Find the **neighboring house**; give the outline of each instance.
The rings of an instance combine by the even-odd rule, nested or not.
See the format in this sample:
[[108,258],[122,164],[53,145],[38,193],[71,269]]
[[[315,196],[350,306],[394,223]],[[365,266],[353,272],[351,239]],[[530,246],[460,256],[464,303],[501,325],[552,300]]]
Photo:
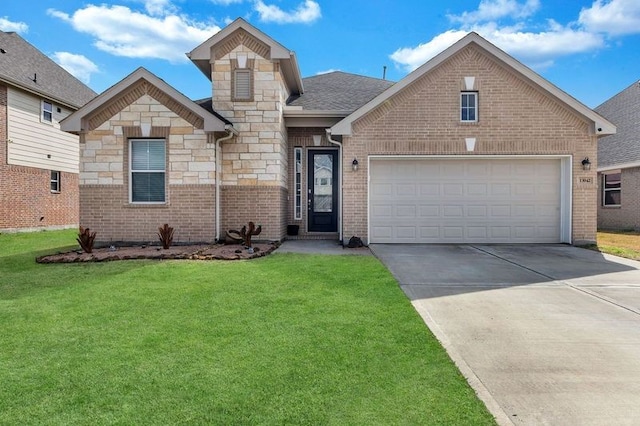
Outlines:
[[78,137],[60,130],[60,121],[95,96],[94,92],[15,33],[0,31],[0,231],[66,227],[77,226],[79,222],[78,195],[79,150]]
[[640,230],[640,81],[633,84],[598,107],[596,111],[616,125],[618,133],[598,140],[598,181],[599,185],[598,208],[598,227],[602,229],[633,230]]
[[367,243],[578,243],[596,240],[596,169],[586,170],[581,163],[588,158],[595,163],[598,137],[616,132],[612,124],[473,32],[397,83],[338,72],[302,79],[294,53],[240,18],[188,53],[189,58],[212,82],[212,98],[193,102],[141,67],[62,122],[62,129],[81,135],[80,206],[81,224],[98,232],[97,241],[155,241],[157,227],[166,222],[176,229],[175,238],[179,242],[212,241],[251,221],[262,224],[261,238],[275,240],[286,238],[287,225],[299,225],[299,238],[328,238],[345,241],[355,235]]

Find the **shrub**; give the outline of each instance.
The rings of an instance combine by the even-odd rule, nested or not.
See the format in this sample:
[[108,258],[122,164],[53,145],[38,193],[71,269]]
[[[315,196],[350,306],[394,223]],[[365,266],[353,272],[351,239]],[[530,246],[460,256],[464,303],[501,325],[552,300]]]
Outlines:
[[96,232],[91,232],[89,228],[84,228],[80,225],[78,237],[77,236],[76,240],[79,244],[84,252],[88,253],[92,253],[94,242],[96,236]]
[[164,249],[169,249],[173,241],[174,228],[165,223],[163,226],[158,228],[158,236],[161,243]]

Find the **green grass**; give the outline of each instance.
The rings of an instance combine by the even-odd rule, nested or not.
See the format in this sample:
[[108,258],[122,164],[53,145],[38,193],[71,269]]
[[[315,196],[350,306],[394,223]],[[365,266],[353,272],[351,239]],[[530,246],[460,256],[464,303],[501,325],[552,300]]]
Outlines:
[[252,261],[130,261],[84,264],[38,265],[34,256],[74,244],[75,230],[0,236],[0,424],[275,424],[457,424],[494,424],[493,419],[418,316],[389,273],[374,257],[276,254]]
[[586,248],[618,256],[636,260],[640,260],[640,232],[630,230],[625,231],[600,230],[597,234],[597,244],[587,246]]

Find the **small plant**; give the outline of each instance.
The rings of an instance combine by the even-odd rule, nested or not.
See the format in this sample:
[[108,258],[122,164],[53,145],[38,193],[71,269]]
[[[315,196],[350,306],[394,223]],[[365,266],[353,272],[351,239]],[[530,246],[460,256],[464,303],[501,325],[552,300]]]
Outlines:
[[164,250],[165,249],[169,249],[173,241],[174,228],[165,223],[163,226],[158,228],[158,236]]
[[79,244],[84,252],[88,253],[92,253],[94,242],[96,236],[96,232],[91,232],[89,228],[84,228],[80,225],[78,237],[77,236],[76,240]]

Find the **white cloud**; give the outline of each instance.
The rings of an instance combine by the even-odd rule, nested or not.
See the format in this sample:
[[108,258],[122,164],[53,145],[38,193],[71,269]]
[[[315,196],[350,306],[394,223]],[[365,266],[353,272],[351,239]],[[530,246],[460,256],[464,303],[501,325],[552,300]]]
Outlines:
[[244,2],[244,0],[210,0],[213,4],[217,4],[227,6],[231,4],[236,4]]
[[7,16],[3,17],[0,17],[0,30],[7,32],[11,32],[24,33],[28,32],[28,25],[23,22],[14,22],[9,20]]
[[341,71],[340,69],[336,69],[332,68],[327,70],[317,72],[316,75],[320,75],[327,74],[339,71]]
[[460,15],[447,15],[452,22],[458,22],[466,24],[489,21],[507,17],[518,19],[529,17],[539,9],[540,5],[540,0],[527,0],[523,3],[520,3],[516,0],[481,0],[477,10],[470,12],[465,11]]
[[[191,21],[187,17],[168,13],[158,16],[152,16],[132,10],[125,6],[89,5],[81,9],[76,10],[72,15],[52,9],[47,10],[49,14],[70,23],[76,31],[92,35],[96,39],[94,43],[97,48],[114,55],[119,56],[138,58],[152,58],[163,59],[173,62],[187,61],[185,54],[220,30],[219,26]],[[161,1],[149,1],[144,4],[156,13],[160,13],[156,7],[170,3]]]
[[99,71],[97,65],[83,55],[75,54],[67,52],[55,52],[53,56],[54,61],[64,68],[66,70],[84,83],[89,85],[91,74]]
[[[414,47],[407,47],[396,50],[390,57],[399,66],[408,71],[412,71],[460,39],[470,31],[474,31],[501,49],[533,68],[540,69],[552,66],[558,58],[571,55],[596,51],[606,46],[604,35],[583,24],[583,16],[587,16],[584,8],[580,15],[580,21],[562,25],[552,20],[547,20],[546,24],[537,23],[534,29],[529,29],[528,20],[540,7],[539,0],[528,0],[521,2],[514,0],[482,0],[477,10],[449,17],[452,22],[461,24],[459,28],[449,30],[436,36],[429,41]],[[601,0],[596,0],[593,7],[588,11],[594,11],[597,7],[623,6],[628,16],[637,9],[636,16],[640,16],[640,2],[636,0],[612,0],[607,5],[602,6]],[[509,20],[511,25],[502,24],[503,20]],[[635,24],[640,29],[640,21]]]
[[281,24],[288,23],[310,23],[317,20],[321,17],[321,12],[319,4],[312,0],[306,0],[295,9],[295,11],[287,12],[274,5],[267,5],[261,0],[257,0],[255,3],[255,9],[260,16],[261,21],[268,22],[273,22]]
[[173,5],[170,0],[144,0],[145,8],[149,14],[156,16],[163,16],[168,14],[175,13],[177,9]]
[[469,32],[462,30],[450,30],[436,36],[429,42],[421,44],[416,47],[407,47],[396,50],[390,57],[396,63],[408,71],[412,71],[450,46],[465,36]]
[[579,15],[579,23],[589,30],[595,32],[606,33],[613,36],[629,34],[636,34],[640,33],[640,1],[636,0],[611,0],[609,1],[597,0],[593,3],[591,8],[583,8]]

